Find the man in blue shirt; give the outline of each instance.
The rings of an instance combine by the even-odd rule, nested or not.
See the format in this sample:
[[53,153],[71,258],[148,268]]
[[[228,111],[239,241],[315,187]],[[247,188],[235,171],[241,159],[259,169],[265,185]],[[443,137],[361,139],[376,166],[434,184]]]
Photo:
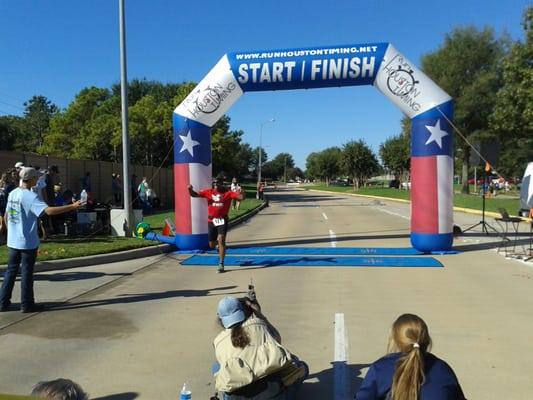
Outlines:
[[8,263],[0,293],[0,312],[8,311],[10,307],[12,291],[19,268],[21,268],[21,311],[24,313],[40,311],[42,307],[34,303],[33,284],[33,271],[37,255],[37,251],[40,243],[38,235],[38,219],[43,213],[49,216],[77,210],[82,204],[81,200],[69,205],[57,207],[50,207],[39,198],[31,189],[36,184],[39,174],[34,168],[21,168],[19,175],[21,180],[20,187],[13,190],[9,195],[7,202],[6,212],[4,217],[8,232],[7,236],[8,258]]

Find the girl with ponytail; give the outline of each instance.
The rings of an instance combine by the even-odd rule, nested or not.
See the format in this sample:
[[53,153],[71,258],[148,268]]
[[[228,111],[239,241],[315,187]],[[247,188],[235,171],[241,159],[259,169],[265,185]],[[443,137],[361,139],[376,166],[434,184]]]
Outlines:
[[419,316],[412,314],[403,314],[393,323],[389,339],[388,354],[372,364],[360,388],[355,396],[355,400],[465,400],[464,394],[452,369],[447,363],[430,353],[432,343],[426,323]]

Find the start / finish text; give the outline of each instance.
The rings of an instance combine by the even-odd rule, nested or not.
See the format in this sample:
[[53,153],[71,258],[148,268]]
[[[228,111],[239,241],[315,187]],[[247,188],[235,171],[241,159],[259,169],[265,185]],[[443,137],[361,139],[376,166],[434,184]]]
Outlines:
[[367,56],[359,57],[354,57],[329,58],[292,61],[278,61],[262,62],[240,63],[237,69],[237,79],[240,84],[261,83],[272,83],[318,81],[356,79],[373,78],[375,73],[376,65],[376,56]]

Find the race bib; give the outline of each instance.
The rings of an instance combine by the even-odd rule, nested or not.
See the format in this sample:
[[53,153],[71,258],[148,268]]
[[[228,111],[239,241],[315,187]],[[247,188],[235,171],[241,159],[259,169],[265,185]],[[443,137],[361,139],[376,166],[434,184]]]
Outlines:
[[214,226],[220,226],[225,224],[225,219],[223,218],[214,218],[212,221]]

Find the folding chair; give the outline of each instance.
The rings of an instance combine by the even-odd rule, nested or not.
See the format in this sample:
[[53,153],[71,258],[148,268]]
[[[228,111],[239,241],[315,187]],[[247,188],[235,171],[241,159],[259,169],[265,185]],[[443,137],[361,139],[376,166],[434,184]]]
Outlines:
[[[502,218],[495,218],[495,219],[502,230],[501,234],[502,236],[502,240],[498,248],[499,253],[503,247],[505,254],[506,258],[509,254],[508,249],[508,242],[513,242],[512,253],[510,254],[515,254],[516,250],[516,246],[518,238],[519,228],[519,224],[524,221],[519,217],[511,217],[508,213],[505,208],[499,208],[498,210]],[[509,227],[511,227],[514,235],[514,240],[509,239]]]

